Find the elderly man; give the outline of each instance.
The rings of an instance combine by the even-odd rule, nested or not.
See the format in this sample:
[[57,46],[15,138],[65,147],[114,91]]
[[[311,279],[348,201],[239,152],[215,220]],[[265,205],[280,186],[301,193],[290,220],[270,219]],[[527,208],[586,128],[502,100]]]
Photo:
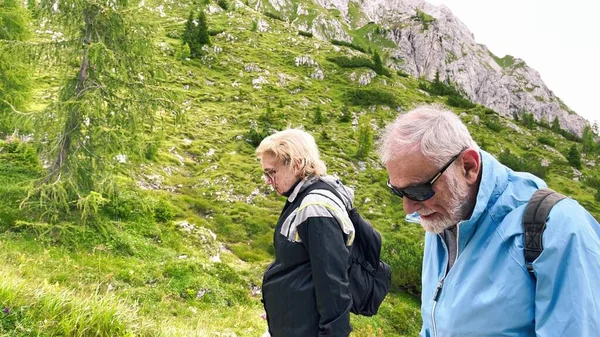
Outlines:
[[479,149],[466,128],[455,114],[438,106],[423,106],[400,116],[387,128],[383,137],[380,152],[389,175],[388,185],[395,194],[402,198],[404,210],[407,214],[417,213],[426,232],[422,276],[422,336],[598,336],[600,332],[600,288],[596,285],[600,277],[600,227],[596,220],[573,199],[567,198],[557,203],[549,213],[543,238],[543,251],[533,263],[534,277],[529,273],[525,262],[522,220],[526,205],[535,191],[546,186],[544,182],[531,174],[512,171],[486,152]]

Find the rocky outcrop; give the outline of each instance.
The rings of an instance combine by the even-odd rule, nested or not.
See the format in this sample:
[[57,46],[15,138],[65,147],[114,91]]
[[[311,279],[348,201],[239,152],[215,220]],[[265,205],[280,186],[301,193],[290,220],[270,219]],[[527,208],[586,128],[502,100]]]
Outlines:
[[350,31],[371,23],[377,23],[385,32],[385,38],[394,42],[398,47],[385,49],[390,58],[388,66],[399,69],[416,77],[422,77],[432,80],[438,72],[441,80],[450,80],[472,100],[508,117],[525,112],[533,114],[536,120],[550,123],[557,117],[562,128],[580,136],[587,121],[569,109],[543,82],[538,72],[520,59],[507,56],[500,58],[492,54],[485,45],[478,44],[467,27],[445,6],[436,6],[421,0],[312,0],[316,6],[297,4],[292,0],[269,0],[258,6],[269,6],[271,10],[281,11],[284,17],[294,19],[290,22],[300,30],[312,32],[314,36],[323,39],[352,40]]

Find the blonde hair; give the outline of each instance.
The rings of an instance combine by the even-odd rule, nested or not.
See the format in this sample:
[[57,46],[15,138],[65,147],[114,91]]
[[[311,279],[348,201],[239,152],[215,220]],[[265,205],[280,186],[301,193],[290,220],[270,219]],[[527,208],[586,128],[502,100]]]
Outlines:
[[305,131],[297,129],[287,129],[271,135],[262,140],[256,151],[256,155],[260,160],[266,155],[274,156],[279,161],[290,166],[298,164],[302,177],[313,175],[321,176],[326,174],[326,165],[320,158],[320,154],[317,146],[314,137]]

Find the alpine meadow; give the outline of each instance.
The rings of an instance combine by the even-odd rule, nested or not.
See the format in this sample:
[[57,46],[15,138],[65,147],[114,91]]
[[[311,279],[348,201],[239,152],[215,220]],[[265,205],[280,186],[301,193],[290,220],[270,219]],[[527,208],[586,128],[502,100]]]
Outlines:
[[452,14],[420,0],[335,1],[291,0],[140,0],[0,0],[0,307],[0,336],[261,336],[267,328],[260,292],[263,272],[273,257],[273,229],[285,200],[265,185],[255,148],[265,136],[288,127],[301,127],[315,137],[329,172],[355,190],[355,205],[383,236],[382,259],[392,266],[392,290],[375,317],[352,316],[353,336],[416,336],[421,328],[420,283],[424,232],[421,225],[407,222],[399,199],[387,191],[387,175],[376,151],[380,130],[400,113],[424,103],[441,103],[459,115],[482,148],[516,171],[528,171],[546,180],[551,188],[579,201],[596,219],[600,219],[600,145],[597,125],[590,125],[555,96],[524,61],[509,55],[498,58],[471,38],[466,29]]

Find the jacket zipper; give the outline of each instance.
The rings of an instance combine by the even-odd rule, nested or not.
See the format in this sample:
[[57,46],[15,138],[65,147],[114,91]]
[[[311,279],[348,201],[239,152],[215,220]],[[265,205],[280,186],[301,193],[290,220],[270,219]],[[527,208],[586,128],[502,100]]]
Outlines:
[[[437,329],[435,317],[435,311],[437,304],[437,302],[442,290],[444,281],[449,271],[448,268],[448,262],[446,262],[444,269],[444,275],[440,280],[434,294],[433,299],[433,303],[431,315],[433,331],[433,337],[437,337]],[[459,245],[458,247],[459,240],[460,224],[462,221],[457,224],[456,243],[456,255],[454,263],[457,261],[459,254]],[[449,259],[449,251],[443,238],[441,238],[442,243],[446,251],[446,255],[447,255]]]

